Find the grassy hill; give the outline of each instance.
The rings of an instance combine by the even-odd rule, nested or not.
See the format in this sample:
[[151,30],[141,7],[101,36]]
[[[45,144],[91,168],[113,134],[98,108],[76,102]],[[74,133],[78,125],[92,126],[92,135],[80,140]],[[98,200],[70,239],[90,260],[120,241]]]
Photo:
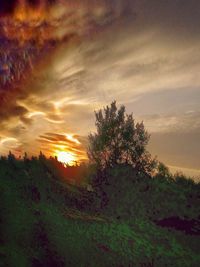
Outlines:
[[[13,159],[1,159],[0,164],[0,204],[1,208],[0,227],[1,249],[0,247],[1,266],[18,267],[58,267],[62,266],[97,267],[111,266],[158,267],[200,267],[199,230],[198,226],[199,216],[199,185],[180,177],[173,181],[158,177],[152,179],[145,177],[136,177],[133,171],[123,168],[116,168],[108,173],[109,181],[115,180],[115,186],[111,187],[107,181],[101,186],[103,190],[96,193],[87,190],[82,186],[71,185],[64,180],[67,176],[67,171],[58,166],[50,160],[34,160],[17,161]],[[189,233],[183,229],[176,229],[172,227],[162,227],[161,222],[162,220],[176,217],[183,221],[194,222]],[[68,178],[78,176],[78,172],[68,171]],[[102,191],[107,199],[102,206]]]

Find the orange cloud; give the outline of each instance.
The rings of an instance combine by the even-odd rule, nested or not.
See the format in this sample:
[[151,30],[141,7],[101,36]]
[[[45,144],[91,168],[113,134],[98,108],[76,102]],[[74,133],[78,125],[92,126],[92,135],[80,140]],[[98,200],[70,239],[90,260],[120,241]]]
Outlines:
[[[38,139],[37,139],[43,147],[47,147],[44,149],[50,150],[54,155],[58,155],[58,151],[64,151],[71,152],[75,157],[77,159],[80,161],[82,160],[86,160],[87,157],[86,154],[84,141],[82,144],[79,140],[79,136],[75,135],[67,134],[47,133],[43,134],[45,135],[40,135]],[[83,142],[84,139],[80,137],[80,138]]]

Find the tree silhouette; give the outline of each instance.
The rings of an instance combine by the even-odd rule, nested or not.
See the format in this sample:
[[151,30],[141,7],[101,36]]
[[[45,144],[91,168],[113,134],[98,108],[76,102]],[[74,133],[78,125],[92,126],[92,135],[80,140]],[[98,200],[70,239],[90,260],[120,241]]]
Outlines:
[[172,176],[169,170],[169,169],[164,163],[160,162],[159,161],[157,168],[157,176],[160,176],[166,178],[170,178]]
[[112,167],[119,164],[124,164],[131,165],[135,170],[139,171],[143,171],[150,174],[156,165],[156,161],[154,158],[152,161],[150,153],[146,149],[150,136],[145,129],[143,122],[139,123],[135,123],[132,114],[125,114],[125,106],[120,106],[119,110],[116,105],[116,101],[113,101],[110,106],[106,106],[95,113],[96,121],[95,126],[96,124],[97,132],[95,133],[91,133],[88,137],[89,139],[88,156],[91,162],[96,164],[98,168],[102,170],[108,167]]
[[10,162],[14,162],[15,160],[15,155],[11,153],[13,152],[9,151],[8,158],[9,163]]

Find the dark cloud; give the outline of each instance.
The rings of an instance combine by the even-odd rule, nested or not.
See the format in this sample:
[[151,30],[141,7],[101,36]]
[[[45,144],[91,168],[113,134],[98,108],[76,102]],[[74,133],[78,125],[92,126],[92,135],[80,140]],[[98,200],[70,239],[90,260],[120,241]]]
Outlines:
[[26,2],[31,6],[34,8],[36,8],[40,6],[42,2],[46,4],[46,5],[50,4],[50,5],[55,3],[59,1],[55,0],[42,0],[44,1],[38,0],[27,0]]
[[7,15],[12,14],[17,4],[17,0],[2,0],[0,4],[0,16],[5,15]]
[[3,121],[13,117],[17,117],[22,118],[28,111],[25,107],[17,105],[11,105],[6,108],[8,109],[1,109],[0,112],[0,119],[2,123]]
[[[1,0],[0,7],[0,16],[8,15],[12,15],[17,5],[19,5],[19,1],[17,0]],[[36,8],[40,6],[42,2],[46,4],[48,6],[53,4],[59,1],[55,0],[25,0],[26,4],[32,6],[30,7]]]
[[[199,27],[200,23],[199,19],[200,13],[200,2],[197,0],[193,0],[189,1],[185,0],[175,0],[177,1],[171,0],[166,1],[154,0],[151,1],[147,0],[137,0],[133,1],[124,1],[124,6],[128,6],[127,10],[131,8],[131,9],[136,15],[137,20],[140,24],[141,27],[150,28],[148,27],[159,28],[169,33],[171,32],[178,31],[177,34],[180,34],[184,32],[190,34],[199,33]],[[114,6],[118,1],[113,1]]]

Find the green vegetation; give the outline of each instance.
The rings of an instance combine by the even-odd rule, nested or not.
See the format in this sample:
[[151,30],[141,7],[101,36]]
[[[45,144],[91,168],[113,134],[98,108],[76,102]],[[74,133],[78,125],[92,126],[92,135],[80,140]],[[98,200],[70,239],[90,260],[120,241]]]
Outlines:
[[96,119],[97,133],[89,135],[89,157],[91,161],[90,165],[70,166],[65,166],[54,158],[47,159],[42,153],[36,158],[29,159],[26,153],[23,159],[17,160],[11,151],[7,157],[0,157],[0,177],[1,181],[0,194],[0,203],[1,207],[0,228],[1,248],[0,246],[1,266],[10,267],[61,267],[68,266],[77,267],[174,267],[200,267],[200,250],[198,244],[200,232],[200,185],[180,174],[173,176],[163,163],[157,163],[145,149],[150,135],[144,130],[143,122],[135,125],[132,115],[125,115],[125,109],[122,105],[118,112],[114,101],[110,107],[96,113]]
[[[88,191],[85,186],[86,180],[81,186],[80,182],[75,186],[66,181],[72,181],[73,174],[86,175],[85,166],[64,168],[60,163],[53,159],[46,159],[43,155],[39,158],[17,160],[10,154],[8,159],[4,158],[0,159],[1,197],[1,235],[1,266],[17,266],[21,267],[36,266],[50,267],[63,266],[109,266],[134,266],[138,267],[151,266],[157,267],[176,266],[199,266],[200,261],[197,232],[193,228],[193,233],[187,234],[183,231],[158,226],[155,221],[171,216],[177,216],[181,218],[198,219],[199,209],[199,185],[183,177],[169,178],[161,177],[159,173],[153,179],[146,175],[139,176],[128,166],[121,166],[108,170],[107,174],[110,185],[106,182],[101,183],[101,191]],[[101,192],[105,193],[107,201],[102,197]]]

